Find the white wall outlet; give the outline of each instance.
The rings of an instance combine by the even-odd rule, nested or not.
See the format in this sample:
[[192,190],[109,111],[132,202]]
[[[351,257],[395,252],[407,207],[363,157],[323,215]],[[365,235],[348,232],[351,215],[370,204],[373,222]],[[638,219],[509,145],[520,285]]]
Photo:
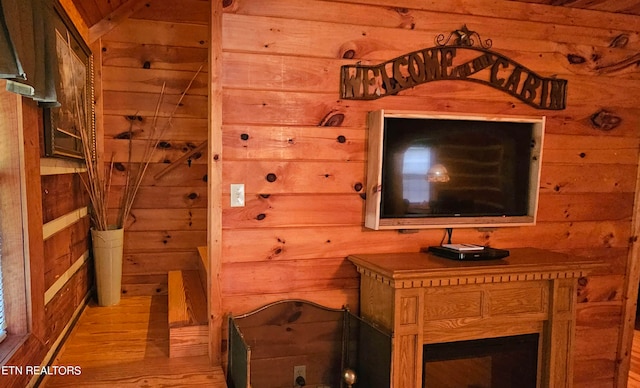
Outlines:
[[294,366],[293,386],[295,387],[299,387],[300,385],[297,378],[301,377],[305,380],[304,384],[306,385],[306,367],[307,366],[304,365],[300,366]]
[[230,187],[230,207],[245,207],[245,193],[244,184],[231,184]]

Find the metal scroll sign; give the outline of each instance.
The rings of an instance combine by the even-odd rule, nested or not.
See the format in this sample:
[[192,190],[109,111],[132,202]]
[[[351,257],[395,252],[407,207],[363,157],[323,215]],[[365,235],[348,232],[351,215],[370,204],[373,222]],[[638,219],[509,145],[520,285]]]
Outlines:
[[[492,44],[491,40],[482,41],[477,33],[469,30],[464,26],[459,30],[453,31],[447,39],[443,34],[436,36],[436,46],[412,52],[377,65],[366,65],[358,64],[341,66],[341,98],[353,100],[372,100],[395,94],[424,83],[441,80],[463,80],[487,85],[509,94],[538,109],[561,110],[566,108],[567,81],[562,79],[542,77],[531,70],[508,58],[489,49]],[[474,36],[478,38],[479,47],[474,47]]]

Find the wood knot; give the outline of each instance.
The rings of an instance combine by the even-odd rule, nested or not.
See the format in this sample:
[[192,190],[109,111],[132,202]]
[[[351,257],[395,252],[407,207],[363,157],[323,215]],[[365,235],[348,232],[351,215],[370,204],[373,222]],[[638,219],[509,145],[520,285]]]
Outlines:
[[187,194],[188,199],[193,200],[197,199],[200,196],[196,193],[194,192]]
[[582,64],[586,62],[587,61],[585,57],[575,54],[569,54],[568,53],[567,58],[570,64]]
[[126,131],[121,133],[120,133],[114,136],[114,139],[131,139],[132,137],[132,132]]
[[627,34],[621,34],[612,39],[612,40],[609,46],[611,48],[622,48],[626,47],[629,42],[629,35]]
[[338,56],[343,59],[354,59],[361,55],[362,55],[360,48],[361,42],[357,40],[352,41],[348,41],[342,44],[339,49]]
[[223,8],[226,8],[232,5],[233,4],[233,0],[222,0],[222,4]]
[[139,115],[128,115],[124,117],[127,119],[125,120],[132,121],[143,121],[143,117]]
[[620,125],[623,119],[613,114],[613,113],[603,109],[591,116],[590,121],[593,127],[596,129],[604,131],[610,131],[614,129]]
[[289,323],[293,323],[300,319],[302,312],[300,311],[296,311],[288,317],[287,322]]
[[171,143],[164,141],[162,141],[158,143],[158,148],[166,149],[171,148]]
[[343,113],[337,113],[333,111],[331,112],[330,112],[320,121],[319,126],[330,127],[336,127],[341,126],[343,122],[345,117]]
[[337,137],[337,141],[342,144],[346,142],[346,137],[342,135],[340,135]]
[[240,135],[241,140],[246,141],[249,139],[249,135],[245,133],[244,133]]
[[276,181],[277,179],[277,178],[276,174],[272,173],[268,173],[265,178],[267,181],[272,183]]
[[363,184],[359,182],[357,182],[354,186],[354,190],[358,192],[360,192],[363,188]]
[[605,236],[603,236],[603,245],[606,247],[611,247],[615,238],[615,237],[613,233],[610,233]]
[[342,57],[344,59],[351,59],[355,58],[355,50],[351,49],[350,49],[343,52]]
[[122,172],[126,170],[126,168],[123,163],[117,162],[115,163],[114,164],[114,168],[118,171]]
[[147,61],[146,60],[143,64],[143,68],[146,69],[150,69],[151,67],[151,62]]
[[266,218],[266,214],[262,213],[261,213],[257,215],[256,218],[259,221],[264,220]]

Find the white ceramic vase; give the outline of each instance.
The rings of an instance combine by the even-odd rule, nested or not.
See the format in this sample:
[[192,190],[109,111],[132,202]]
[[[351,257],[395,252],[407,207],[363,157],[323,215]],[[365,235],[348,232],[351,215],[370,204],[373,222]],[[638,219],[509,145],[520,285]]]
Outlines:
[[96,282],[98,298],[98,304],[101,306],[110,306],[118,304],[120,300],[121,294],[122,265],[123,259],[123,250],[124,228],[103,231],[91,229],[93,254],[95,264]]

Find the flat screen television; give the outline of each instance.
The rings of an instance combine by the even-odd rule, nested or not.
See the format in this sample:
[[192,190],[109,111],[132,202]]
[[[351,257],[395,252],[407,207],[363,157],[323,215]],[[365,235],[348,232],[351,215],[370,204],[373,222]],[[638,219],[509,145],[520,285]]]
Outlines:
[[365,227],[373,229],[399,229],[512,226],[535,225],[536,218],[545,121],[545,117],[491,116],[390,111],[369,112],[368,123],[369,128]]

